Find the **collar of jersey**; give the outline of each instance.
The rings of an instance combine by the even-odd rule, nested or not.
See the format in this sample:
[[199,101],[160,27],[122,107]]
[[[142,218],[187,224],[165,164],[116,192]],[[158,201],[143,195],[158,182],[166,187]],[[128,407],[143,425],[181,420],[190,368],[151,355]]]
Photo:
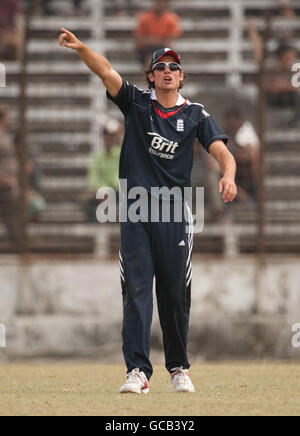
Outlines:
[[[180,93],[178,93],[178,98],[177,102],[175,106],[183,106],[181,105],[185,104],[186,100],[184,99]],[[151,99],[157,101],[156,94],[155,90],[153,90],[155,89],[151,90]]]

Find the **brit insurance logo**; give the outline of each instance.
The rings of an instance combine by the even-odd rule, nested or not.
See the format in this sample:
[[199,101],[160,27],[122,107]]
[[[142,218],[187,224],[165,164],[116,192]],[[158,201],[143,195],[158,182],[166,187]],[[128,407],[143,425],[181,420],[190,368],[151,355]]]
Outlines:
[[175,156],[177,148],[180,146],[177,142],[171,141],[163,137],[156,133],[152,132],[147,132],[148,135],[152,137],[151,147],[149,148],[149,152],[163,159],[166,159],[173,160]]

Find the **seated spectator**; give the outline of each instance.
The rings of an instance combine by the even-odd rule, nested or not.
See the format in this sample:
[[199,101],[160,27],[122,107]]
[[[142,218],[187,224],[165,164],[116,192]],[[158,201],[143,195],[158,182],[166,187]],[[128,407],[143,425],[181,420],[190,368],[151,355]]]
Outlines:
[[72,0],[74,13],[76,15],[84,15],[85,13],[85,12],[82,0]]
[[[26,166],[27,178],[27,217],[29,221],[34,221],[38,220],[40,214],[46,207],[46,202],[41,193],[40,180],[41,173],[33,153],[29,153]],[[20,160],[21,159],[20,152],[20,137],[19,132],[15,137],[15,141],[17,154],[17,158]]]
[[7,108],[0,108],[0,217],[6,227],[10,241],[15,252],[19,252],[20,248],[20,242],[19,207],[19,199],[18,160],[15,146],[8,132],[9,120],[9,114]]
[[[48,16],[55,15],[57,11],[53,8],[53,0],[27,0],[28,8],[27,8],[29,16],[30,15],[43,15]],[[84,15],[83,2],[82,0],[70,0],[70,3],[72,3],[73,9],[73,13],[76,15]]]
[[19,0],[1,0],[0,7],[0,59],[5,60],[14,60],[22,58],[24,42],[24,23],[22,9]]
[[50,15],[52,14],[51,5],[51,1],[53,0],[26,0],[27,6],[26,10],[28,15]]
[[259,156],[259,139],[252,125],[249,121],[245,120],[239,110],[231,109],[224,114],[225,130],[229,138],[228,147],[230,151],[236,159],[237,166],[236,183],[238,189],[237,200],[241,203],[252,205],[256,203],[257,197],[258,166]]
[[105,149],[96,153],[92,158],[89,170],[89,187],[96,191],[102,187],[111,187],[117,191],[119,190],[119,176],[118,172],[120,152],[121,148],[120,143],[120,131],[122,127],[118,121],[114,120],[108,120],[104,130],[104,139]]
[[282,41],[277,49],[275,62],[269,63],[266,80],[266,86],[267,100],[270,106],[281,108],[281,107],[292,108],[293,113],[292,118],[289,123],[290,128],[296,125],[300,120],[300,98],[299,89],[294,87],[292,83],[292,79],[294,72],[292,71],[292,67],[297,61],[297,51],[291,46],[284,41]]
[[155,0],[154,9],[141,13],[138,18],[138,24],[134,34],[140,62],[148,67],[150,63],[150,59],[154,51],[166,47],[172,47],[173,42],[183,34],[180,25],[180,19],[176,14],[169,11],[168,6],[168,0]]
[[289,0],[278,0],[278,4],[280,11],[280,15],[285,18],[296,18],[296,14],[291,4],[291,1]]
[[[278,46],[274,59],[267,63],[266,68],[265,89],[267,96],[267,101],[270,106],[281,108],[282,107],[292,108],[293,114],[289,124],[290,128],[296,126],[300,120],[300,98],[299,89],[294,87],[292,83],[293,72],[292,67],[297,61],[298,55],[297,51],[290,43],[285,40],[281,40],[278,42]],[[259,65],[263,59],[263,52],[262,41],[253,20],[249,20],[248,23],[249,36],[252,43],[254,56]]]
[[31,155],[27,163],[28,185],[27,202],[28,200],[28,219],[31,221],[35,221],[39,219],[40,214],[46,207],[46,202],[41,193],[39,181],[39,170],[34,158]]
[[114,5],[116,15],[123,16],[128,16],[131,14],[132,6],[132,0],[111,0],[111,3],[113,3],[113,7]]

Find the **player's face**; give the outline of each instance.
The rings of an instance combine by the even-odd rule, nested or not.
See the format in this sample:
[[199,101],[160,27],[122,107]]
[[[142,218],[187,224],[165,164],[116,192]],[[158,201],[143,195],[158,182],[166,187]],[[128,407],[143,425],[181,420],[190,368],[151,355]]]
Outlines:
[[[155,88],[157,89],[173,91],[174,90],[178,91],[182,80],[184,79],[184,72],[181,70],[172,71],[167,65],[163,71],[154,70],[149,76],[150,80],[155,82]],[[172,62],[176,62],[172,56],[164,56],[158,61],[167,63]]]

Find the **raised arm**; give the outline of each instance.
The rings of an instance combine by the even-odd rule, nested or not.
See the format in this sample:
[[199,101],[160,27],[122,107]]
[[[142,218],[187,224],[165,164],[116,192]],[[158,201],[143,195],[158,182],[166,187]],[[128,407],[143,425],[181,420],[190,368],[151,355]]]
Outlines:
[[59,37],[59,42],[60,46],[69,48],[75,50],[91,71],[98,75],[111,96],[114,98],[118,95],[123,83],[122,79],[118,72],[114,70],[108,60],[104,57],[95,52],[82,43],[74,34],[64,28],[60,30],[62,31]]
[[249,38],[252,44],[252,48],[254,56],[257,62],[259,63],[262,61],[263,57],[263,49],[262,40],[256,27],[255,22],[253,19],[248,19],[247,23]]
[[237,194],[237,188],[235,183],[236,169],[236,163],[234,158],[225,145],[222,141],[219,140],[214,142],[210,145],[209,152],[217,161],[219,163],[221,170],[223,174],[223,177],[219,183],[219,192],[223,193],[223,197],[225,204],[234,200]]

